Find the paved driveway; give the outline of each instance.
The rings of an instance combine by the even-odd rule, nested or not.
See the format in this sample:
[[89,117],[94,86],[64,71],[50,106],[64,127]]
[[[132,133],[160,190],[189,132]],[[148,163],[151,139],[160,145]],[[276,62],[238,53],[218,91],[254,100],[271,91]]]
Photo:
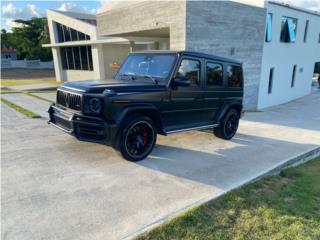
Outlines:
[[118,153],[106,146],[78,141],[47,124],[44,119],[28,119],[2,105],[2,182],[2,239],[20,239],[123,239],[191,206],[216,196],[257,176],[289,158],[318,147],[320,143],[320,91],[311,95],[291,103],[257,113],[248,113],[241,122],[239,133],[232,141],[225,141],[215,138],[210,131],[197,131],[172,135],[165,137],[159,137],[157,146],[149,158],[138,163],[128,162],[122,159]]

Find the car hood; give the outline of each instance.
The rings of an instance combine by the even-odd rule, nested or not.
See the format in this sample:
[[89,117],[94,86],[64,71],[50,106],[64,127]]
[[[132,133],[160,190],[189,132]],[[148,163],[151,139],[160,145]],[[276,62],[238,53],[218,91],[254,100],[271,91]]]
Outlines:
[[107,89],[112,90],[116,92],[126,92],[157,91],[166,89],[166,85],[155,84],[151,82],[132,80],[128,81],[109,79],[111,80],[98,80],[100,81],[94,80],[83,81],[71,82],[66,82],[61,88],[80,92],[93,93],[101,93]]

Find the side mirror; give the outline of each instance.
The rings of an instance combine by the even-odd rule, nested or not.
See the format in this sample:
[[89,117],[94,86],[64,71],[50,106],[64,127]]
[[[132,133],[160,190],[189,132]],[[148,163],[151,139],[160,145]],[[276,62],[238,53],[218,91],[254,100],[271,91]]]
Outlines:
[[173,79],[173,82],[174,86],[184,86],[186,87],[191,85],[191,81],[188,78],[184,77],[177,77]]

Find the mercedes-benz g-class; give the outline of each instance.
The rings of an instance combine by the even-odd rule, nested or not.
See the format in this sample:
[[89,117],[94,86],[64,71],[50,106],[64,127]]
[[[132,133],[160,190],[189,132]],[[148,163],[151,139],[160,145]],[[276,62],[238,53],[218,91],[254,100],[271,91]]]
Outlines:
[[124,61],[113,80],[67,82],[57,90],[56,103],[51,105],[49,109],[50,123],[81,140],[100,142],[111,146],[120,151],[125,159],[133,161],[138,161],[147,157],[153,149],[156,142],[157,134],[165,135],[183,131],[213,128],[213,132],[218,138],[231,139],[236,133],[242,111],[243,89],[243,81],[242,64],[237,61],[202,53],[183,51],[144,51],[140,52],[130,53]]

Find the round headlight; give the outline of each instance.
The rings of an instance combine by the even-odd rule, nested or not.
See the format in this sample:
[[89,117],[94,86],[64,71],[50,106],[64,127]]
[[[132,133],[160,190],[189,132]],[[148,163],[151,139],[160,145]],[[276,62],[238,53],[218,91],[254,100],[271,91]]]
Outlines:
[[101,109],[101,103],[100,99],[96,98],[91,98],[89,102],[89,105],[90,111],[97,114],[100,113]]

